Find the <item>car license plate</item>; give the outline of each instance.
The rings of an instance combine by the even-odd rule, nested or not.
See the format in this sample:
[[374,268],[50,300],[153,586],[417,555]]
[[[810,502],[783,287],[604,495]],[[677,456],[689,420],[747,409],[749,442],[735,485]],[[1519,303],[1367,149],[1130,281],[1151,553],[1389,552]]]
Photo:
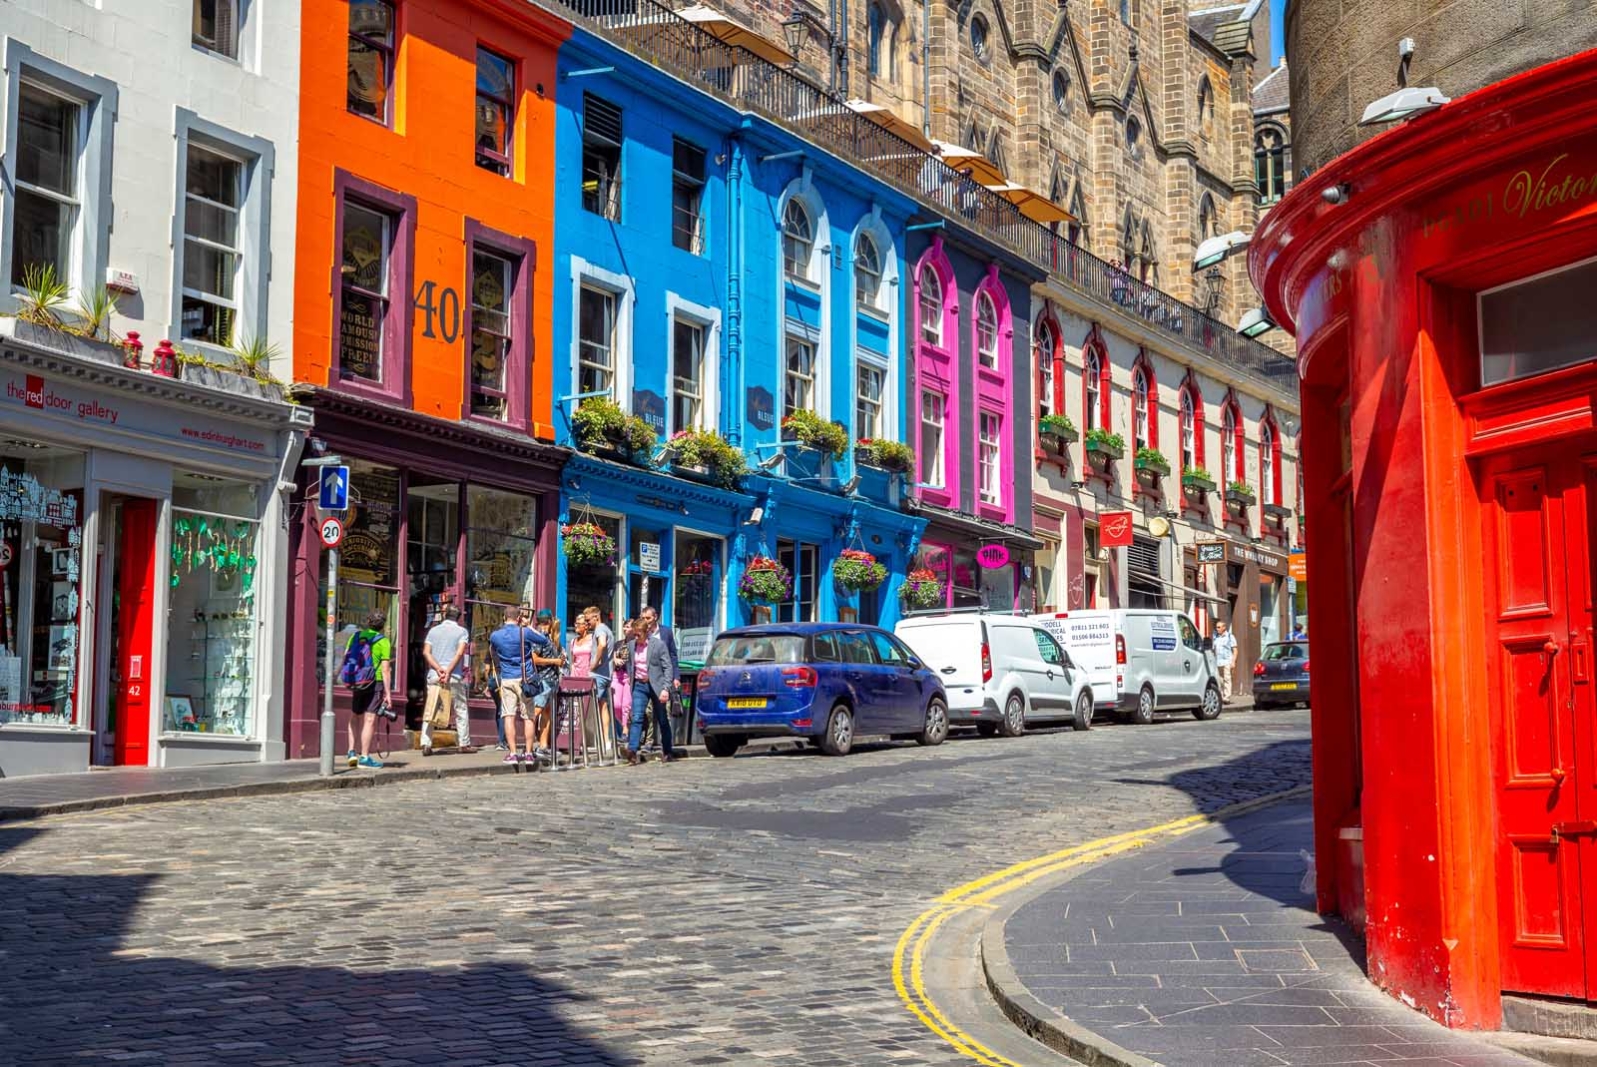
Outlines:
[[744,697],[742,698],[730,698],[727,702],[728,709],[764,709],[767,705],[767,699],[763,697],[754,698]]
[[1292,690],[1297,688],[1297,683],[1286,682],[1284,683],[1275,683],[1271,685],[1271,690]]

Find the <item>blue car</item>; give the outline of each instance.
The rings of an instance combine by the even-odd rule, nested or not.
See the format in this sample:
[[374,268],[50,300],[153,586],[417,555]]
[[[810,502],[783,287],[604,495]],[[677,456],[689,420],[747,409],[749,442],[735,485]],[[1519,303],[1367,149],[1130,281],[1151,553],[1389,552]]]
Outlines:
[[939,745],[949,731],[946,697],[938,677],[892,633],[874,626],[832,623],[754,625],[725,631],[715,640],[696,684],[695,711],[708,751],[715,757],[730,757],[752,737],[797,736],[811,738],[829,755],[846,755],[859,735],[913,738],[923,745]]

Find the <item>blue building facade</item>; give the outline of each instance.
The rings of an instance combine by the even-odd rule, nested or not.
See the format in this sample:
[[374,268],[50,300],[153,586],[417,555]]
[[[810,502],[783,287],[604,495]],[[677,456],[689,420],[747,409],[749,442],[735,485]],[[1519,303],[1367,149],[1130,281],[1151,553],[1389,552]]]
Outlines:
[[[631,618],[651,603],[675,629],[685,663],[701,661],[715,632],[758,619],[849,619],[892,625],[898,614],[897,588],[916,550],[923,521],[903,510],[907,477],[859,463],[855,449],[828,460],[783,438],[782,419],[799,408],[843,425],[848,436],[903,440],[903,240],[911,204],[889,188],[578,28],[562,49],[557,83],[554,369],[557,433],[577,450],[562,474],[563,549],[574,542],[572,527],[596,525],[617,544],[614,560],[577,560],[558,553],[557,608],[563,619],[592,604],[609,620]],[[754,559],[775,559],[793,574],[793,594],[770,604],[738,596],[745,569]],[[845,592],[832,577],[833,564],[849,547],[871,552],[890,574],[874,592]],[[742,477],[720,477],[684,447],[712,433],[749,468]],[[616,420],[645,423],[659,438],[652,449],[636,449]]]

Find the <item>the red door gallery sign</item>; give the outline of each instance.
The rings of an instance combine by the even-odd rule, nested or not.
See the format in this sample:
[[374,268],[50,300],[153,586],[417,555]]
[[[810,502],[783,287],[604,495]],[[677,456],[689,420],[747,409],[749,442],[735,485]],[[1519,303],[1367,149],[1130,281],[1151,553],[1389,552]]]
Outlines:
[[1010,556],[1006,547],[1001,544],[990,544],[981,547],[977,552],[976,557],[980,566],[987,569],[996,569],[1006,566],[1010,561]]
[[1133,541],[1133,513],[1129,511],[1099,513],[1100,548],[1129,547]]

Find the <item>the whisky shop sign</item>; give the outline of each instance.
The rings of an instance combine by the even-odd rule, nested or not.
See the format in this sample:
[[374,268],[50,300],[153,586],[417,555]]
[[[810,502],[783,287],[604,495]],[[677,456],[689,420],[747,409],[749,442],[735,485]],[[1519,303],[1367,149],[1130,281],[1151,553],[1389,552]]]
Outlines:
[[1288,561],[1285,555],[1257,546],[1230,540],[1197,542],[1194,547],[1196,560],[1200,565],[1227,563],[1245,565],[1251,562],[1263,570],[1281,574],[1287,573]]

